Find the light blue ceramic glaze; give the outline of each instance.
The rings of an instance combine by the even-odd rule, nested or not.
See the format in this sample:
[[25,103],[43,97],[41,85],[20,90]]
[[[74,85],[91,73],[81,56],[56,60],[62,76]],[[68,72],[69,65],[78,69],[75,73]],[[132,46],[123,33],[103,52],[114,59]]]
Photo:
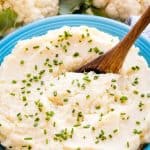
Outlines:
[[[118,37],[121,38],[129,31],[129,27],[126,25],[116,21],[109,19],[100,17],[84,15],[66,15],[64,16],[52,17],[35,22],[23,27],[11,34],[6,37],[2,40],[0,42],[0,63],[3,61],[4,57],[10,53],[12,53],[11,52],[13,48],[19,40],[27,39],[35,36],[39,36],[44,34],[49,30],[55,29],[64,26],[68,25],[69,26],[75,26],[86,25],[90,27],[94,27],[98,29]],[[142,36],[136,41],[136,47],[137,45],[140,49],[140,54],[144,56],[150,66],[150,41]],[[146,150],[150,150],[150,144],[144,149]]]

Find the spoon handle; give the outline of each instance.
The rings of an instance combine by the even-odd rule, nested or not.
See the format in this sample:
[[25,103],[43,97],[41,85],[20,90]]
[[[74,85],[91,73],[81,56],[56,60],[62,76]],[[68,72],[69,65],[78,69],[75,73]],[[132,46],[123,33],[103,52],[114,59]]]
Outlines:
[[134,42],[141,33],[150,22],[150,5],[138,21],[131,30],[124,38],[120,43],[120,45],[119,43],[120,47],[125,47],[119,50],[121,50],[125,52],[127,54],[130,48],[133,44]]
[[138,21],[126,36],[114,47],[109,51],[102,57],[97,58],[94,62],[93,60],[93,65],[97,63],[99,65],[97,66],[95,65],[96,70],[101,70],[103,72],[109,72],[118,73],[123,64],[126,57],[130,49],[130,48],[133,44],[137,38],[150,22],[150,6],[148,6],[148,7],[144,13]]
[[138,21],[126,36],[114,47],[110,50],[104,54],[100,56],[92,61],[86,64],[77,70],[76,72],[91,71],[93,71],[103,73],[109,72],[118,73],[123,64],[124,61],[130,49],[130,48],[133,44],[137,38],[150,22],[150,6],[148,6],[148,7],[144,13]]

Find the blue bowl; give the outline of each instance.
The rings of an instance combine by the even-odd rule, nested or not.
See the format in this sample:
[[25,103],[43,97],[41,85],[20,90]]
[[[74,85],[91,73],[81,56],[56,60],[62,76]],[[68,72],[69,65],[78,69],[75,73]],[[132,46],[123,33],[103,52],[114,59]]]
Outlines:
[[[86,25],[90,27],[94,27],[98,29],[118,37],[121,38],[129,31],[129,27],[126,25],[116,21],[109,19],[100,17],[84,15],[63,15],[65,16],[61,16],[53,17],[45,19],[35,22],[23,27],[9,35],[2,40],[0,42],[0,63],[3,61],[4,57],[10,53],[19,40],[27,39],[33,37],[42,35],[46,33],[47,33],[48,30],[56,29],[61,27],[65,25],[71,26],[75,26]],[[135,45],[139,47],[140,49],[140,55],[144,56],[150,66],[150,41],[143,36],[140,36],[136,42]],[[144,150],[150,150],[150,144],[146,146]]]

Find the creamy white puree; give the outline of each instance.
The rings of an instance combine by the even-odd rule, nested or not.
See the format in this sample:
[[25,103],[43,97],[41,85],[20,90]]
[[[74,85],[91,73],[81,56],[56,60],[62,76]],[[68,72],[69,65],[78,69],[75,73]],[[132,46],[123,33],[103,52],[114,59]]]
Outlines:
[[138,48],[133,46],[126,59],[124,65],[119,74],[96,74],[92,72],[86,74],[71,72],[111,48],[119,41],[118,38],[92,28],[83,26],[79,27],[64,27],[56,30],[50,31],[45,35],[22,41],[18,43],[10,55],[6,57],[0,68],[0,142],[9,149],[18,150],[27,150],[31,149],[36,150],[135,150],[142,144],[150,141],[150,70],[143,57],[138,55]]

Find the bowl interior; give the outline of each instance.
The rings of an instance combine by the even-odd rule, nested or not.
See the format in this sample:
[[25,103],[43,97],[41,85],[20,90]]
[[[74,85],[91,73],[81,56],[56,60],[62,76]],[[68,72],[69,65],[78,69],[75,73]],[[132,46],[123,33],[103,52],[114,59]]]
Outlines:
[[[2,40],[0,42],[0,63],[3,61],[4,57],[10,53],[15,45],[20,40],[31,38],[35,36],[39,36],[44,34],[49,30],[60,28],[60,27],[68,25],[69,26],[75,26],[86,25],[90,27],[94,27],[98,29],[113,35],[116,36],[118,36],[120,39],[128,32],[129,28],[128,26],[121,23],[113,20],[100,17],[84,15],[66,15],[64,16],[52,17],[35,22],[23,27],[9,35]],[[134,43],[140,48],[140,55],[144,56],[150,66],[150,41],[142,36]],[[145,150],[150,150],[150,145],[146,147]]]

